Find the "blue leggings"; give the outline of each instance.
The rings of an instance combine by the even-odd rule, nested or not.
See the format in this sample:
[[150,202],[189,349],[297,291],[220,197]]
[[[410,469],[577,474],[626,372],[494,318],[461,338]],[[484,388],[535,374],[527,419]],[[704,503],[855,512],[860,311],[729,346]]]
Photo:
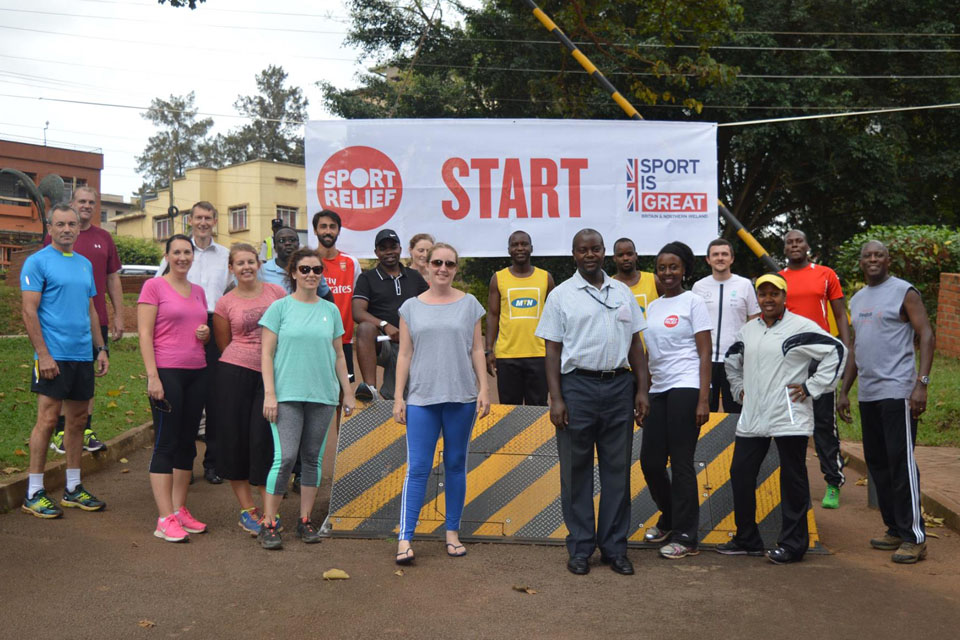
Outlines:
[[449,532],[459,530],[466,492],[466,456],[476,413],[476,402],[464,403],[449,402],[425,406],[408,405],[406,411],[407,425],[406,434],[408,466],[403,486],[399,540],[411,540],[420,514],[439,436],[442,431],[444,442],[444,452],[446,528]]

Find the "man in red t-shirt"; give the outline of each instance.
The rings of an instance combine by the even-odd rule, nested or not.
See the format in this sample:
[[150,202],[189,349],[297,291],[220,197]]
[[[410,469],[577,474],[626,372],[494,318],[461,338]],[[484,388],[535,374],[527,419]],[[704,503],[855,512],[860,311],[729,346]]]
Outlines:
[[334,301],[340,312],[344,329],[342,340],[350,380],[354,381],[354,372],[352,344],[354,328],[352,301],[355,286],[361,270],[358,260],[354,257],[339,251],[335,246],[341,230],[341,218],[335,211],[323,210],[313,216],[312,224],[319,243],[318,250],[322,256],[324,269],[323,275],[334,297]]
[[[810,248],[804,232],[791,229],[784,237],[784,250],[788,266],[779,273],[788,281],[786,308],[792,312],[810,319],[829,332],[828,307],[833,311],[840,339],[848,348],[852,349],[844,295],[837,274],[830,268],[810,262],[809,257]],[[821,469],[828,486],[821,505],[825,508],[838,508],[840,487],[844,483],[843,464],[835,413],[835,392],[824,394],[814,401],[814,415],[815,421],[814,442]]]
[[[101,330],[104,345],[108,345],[108,334],[115,342],[123,336],[124,324],[122,288],[119,272],[121,265],[115,244],[110,233],[91,223],[98,208],[99,194],[93,187],[83,186],[75,190],[70,205],[78,213],[80,224],[78,236],[72,250],[88,259],[92,263],[96,294],[93,299]],[[83,440],[83,448],[88,451],[106,450],[106,445],[98,439],[91,426],[95,399],[90,398],[87,419]],[[63,446],[64,416],[60,415],[56,430],[51,439],[50,448],[61,454],[65,453]],[[114,310],[114,316],[111,331],[106,304],[106,295],[108,293]],[[50,244],[51,240],[48,234],[43,241],[44,246]],[[92,358],[96,360],[97,354]]]

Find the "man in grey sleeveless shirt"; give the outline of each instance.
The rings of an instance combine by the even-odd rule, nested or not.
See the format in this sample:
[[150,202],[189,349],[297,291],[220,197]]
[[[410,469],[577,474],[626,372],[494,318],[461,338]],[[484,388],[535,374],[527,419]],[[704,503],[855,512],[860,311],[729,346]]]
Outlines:
[[[864,455],[875,487],[886,533],[869,541],[878,550],[893,550],[892,562],[912,565],[926,556],[925,532],[921,509],[918,471],[914,455],[918,418],[926,410],[927,392],[935,342],[933,331],[919,293],[910,283],[889,274],[890,258],[887,248],[879,241],[869,241],[861,249],[860,266],[868,284],[851,299],[851,313],[854,332],[855,367],[847,367],[837,407],[840,418],[851,423],[850,405],[847,395],[858,374],[860,379],[858,392]],[[920,355],[918,376],[913,339],[919,334]]]

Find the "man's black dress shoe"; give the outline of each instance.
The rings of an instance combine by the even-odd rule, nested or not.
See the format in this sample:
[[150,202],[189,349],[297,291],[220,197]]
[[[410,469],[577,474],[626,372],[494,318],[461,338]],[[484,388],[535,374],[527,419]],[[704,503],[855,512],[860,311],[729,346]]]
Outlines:
[[575,556],[569,559],[567,563],[567,567],[570,572],[576,575],[585,575],[589,573],[590,569],[587,557]]
[[218,485],[223,483],[223,479],[218,475],[214,469],[205,469],[204,474],[204,478],[208,483]]
[[601,563],[610,565],[611,569],[615,572],[622,575],[634,575],[634,568],[631,562],[626,555],[613,557],[601,556]]
[[802,555],[796,555],[780,546],[775,549],[767,552],[767,557],[773,564],[788,564],[802,561],[803,557]]

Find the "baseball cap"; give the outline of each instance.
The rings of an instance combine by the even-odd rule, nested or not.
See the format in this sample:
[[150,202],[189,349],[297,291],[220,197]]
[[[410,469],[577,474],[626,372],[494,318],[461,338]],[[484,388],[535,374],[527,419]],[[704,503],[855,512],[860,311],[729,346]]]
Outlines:
[[380,230],[377,234],[375,238],[375,247],[379,247],[379,245],[385,241],[390,240],[394,241],[400,244],[400,240],[399,237],[394,230],[385,228]]
[[787,282],[783,277],[777,274],[768,273],[761,276],[755,281],[755,288],[759,289],[759,286],[765,283],[769,283],[786,292],[787,290]]

